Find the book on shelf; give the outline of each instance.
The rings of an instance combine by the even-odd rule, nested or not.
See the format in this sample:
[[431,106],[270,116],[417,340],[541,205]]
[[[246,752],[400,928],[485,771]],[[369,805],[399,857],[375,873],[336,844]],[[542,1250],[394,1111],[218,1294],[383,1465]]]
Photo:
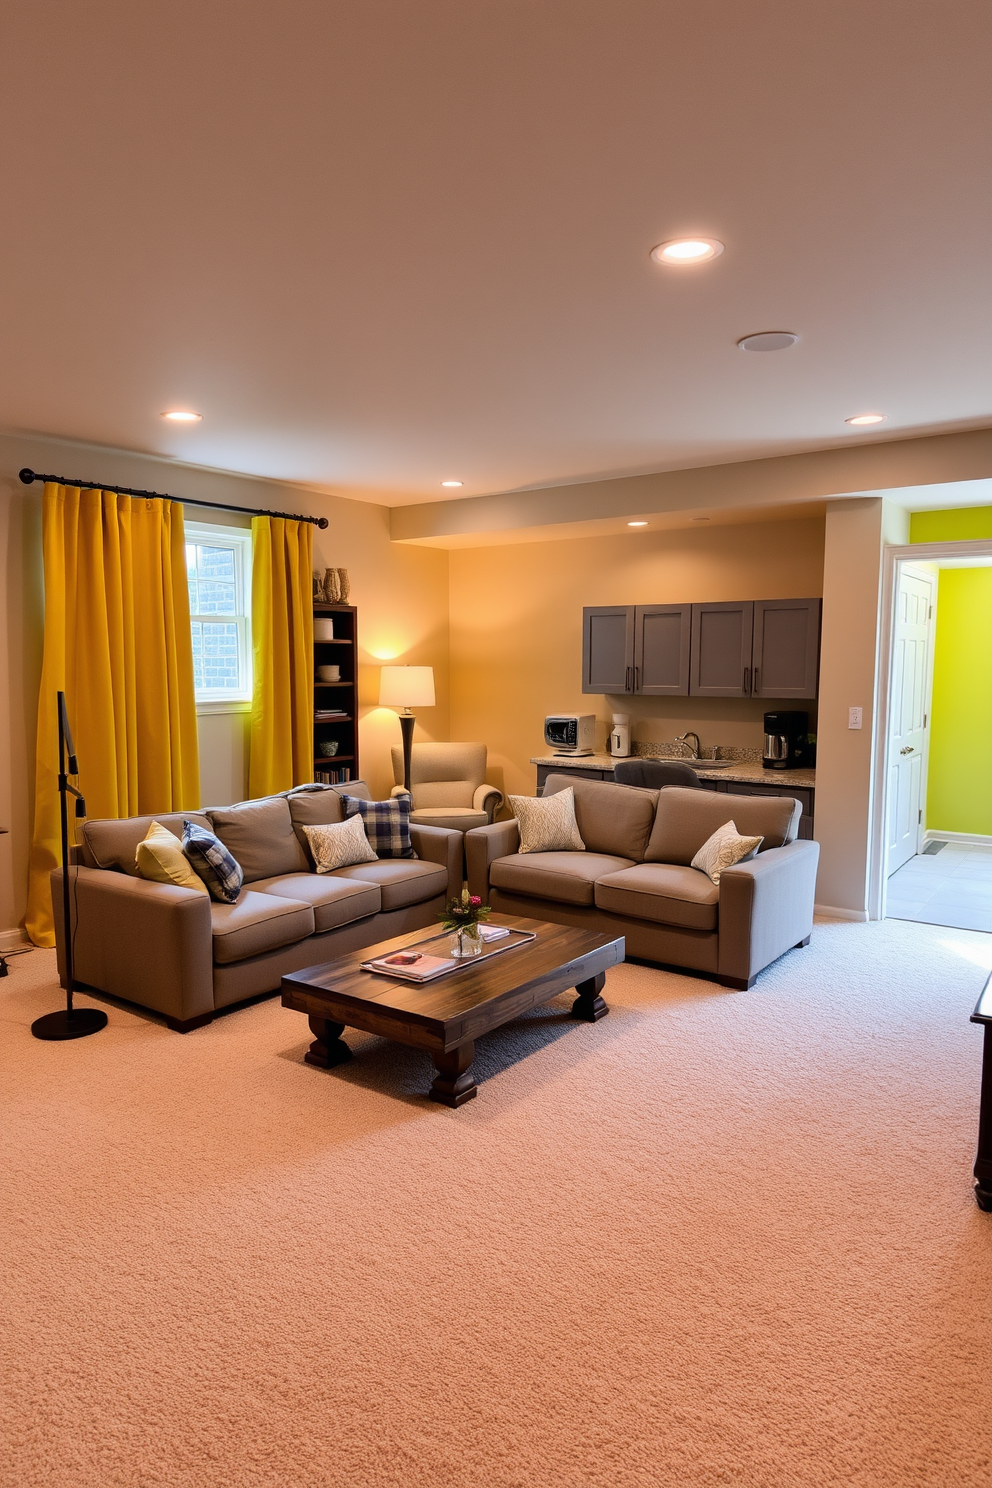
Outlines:
[[348,719],[350,715],[343,709],[322,709],[314,711],[314,720],[320,722],[337,720],[339,721]]
[[316,770],[314,779],[316,783],[331,785],[350,782],[351,778],[351,769],[347,766]]

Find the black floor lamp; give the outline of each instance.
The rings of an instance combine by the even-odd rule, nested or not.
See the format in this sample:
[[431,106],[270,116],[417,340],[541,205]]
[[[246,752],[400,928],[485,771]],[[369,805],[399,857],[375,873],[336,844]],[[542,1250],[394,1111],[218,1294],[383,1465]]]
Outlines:
[[66,983],[66,1009],[40,1017],[31,1026],[32,1035],[42,1040],[55,1041],[79,1038],[96,1032],[106,1026],[108,1019],[103,1011],[92,1008],[73,1008],[74,977],[73,941],[70,906],[68,827],[68,798],[71,794],[75,800],[75,815],[82,818],[86,813],[85,801],[80,792],[69,783],[69,775],[78,775],[78,763],[75,756],[69,725],[64,692],[58,692],[59,776],[62,863],[63,937]]
[[403,747],[404,785],[407,792],[411,792],[411,764],[413,733],[416,720],[411,710],[412,706],[434,707],[435,703],[433,668],[428,666],[386,665],[381,668],[379,701],[382,706],[401,707],[400,721]]

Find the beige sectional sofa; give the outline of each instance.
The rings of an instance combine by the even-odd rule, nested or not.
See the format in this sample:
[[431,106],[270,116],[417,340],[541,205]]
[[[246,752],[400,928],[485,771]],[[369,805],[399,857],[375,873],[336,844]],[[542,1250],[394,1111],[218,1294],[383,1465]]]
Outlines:
[[[818,843],[796,840],[801,805],[791,797],[737,796],[677,786],[654,790],[576,779],[562,772],[547,777],[543,795],[573,787],[577,823],[586,851],[521,854],[515,819],[472,830],[465,837],[470,890],[501,912],[623,933],[628,956],[701,972],[732,988],[748,988],[764,968],[792,947],[806,944],[811,933]],[[693,856],[714,831],[732,818],[741,834],[764,836],[758,856],[723,872],[719,886],[690,864]]]
[[[371,798],[363,781],[344,786],[302,789],[269,798],[196,812],[85,822],[70,871],[75,933],[75,978],[80,983],[162,1013],[170,1027],[183,1033],[210,1022],[215,1010],[279,988],[282,975],[435,922],[448,899],[462,891],[462,832],[422,826],[410,827],[416,859],[382,859],[317,875],[303,827],[343,820],[342,793]],[[134,853],[154,819],[181,838],[184,819],[216,833],[242,867],[246,881],[235,905],[219,904],[194,890],[145,880],[137,875]],[[64,980],[61,869],[51,876],[61,975]]]

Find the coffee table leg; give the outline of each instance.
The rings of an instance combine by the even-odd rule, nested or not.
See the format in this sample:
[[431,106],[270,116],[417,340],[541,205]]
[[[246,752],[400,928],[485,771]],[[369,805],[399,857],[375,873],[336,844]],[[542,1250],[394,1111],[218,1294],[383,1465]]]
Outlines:
[[310,1028],[315,1038],[304,1058],[308,1064],[325,1069],[334,1067],[352,1058],[350,1049],[340,1036],[344,1029],[344,1024],[328,1020],[311,1014],[308,1019]]
[[578,995],[571,1009],[571,1016],[587,1021],[594,1022],[605,1016],[610,1010],[600,994],[605,984],[606,976],[604,971],[594,977],[577,985],[575,989]]
[[452,1050],[433,1053],[433,1062],[438,1073],[430,1090],[430,1098],[454,1109],[477,1095],[477,1085],[468,1070],[474,1059],[474,1041],[468,1041]]

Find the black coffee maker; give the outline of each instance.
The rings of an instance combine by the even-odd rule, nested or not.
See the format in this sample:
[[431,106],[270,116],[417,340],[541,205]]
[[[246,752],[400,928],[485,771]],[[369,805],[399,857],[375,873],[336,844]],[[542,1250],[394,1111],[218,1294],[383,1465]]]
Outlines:
[[809,722],[808,713],[796,711],[765,712],[764,726],[763,767],[767,769],[780,769],[800,768],[808,764],[808,744]]

